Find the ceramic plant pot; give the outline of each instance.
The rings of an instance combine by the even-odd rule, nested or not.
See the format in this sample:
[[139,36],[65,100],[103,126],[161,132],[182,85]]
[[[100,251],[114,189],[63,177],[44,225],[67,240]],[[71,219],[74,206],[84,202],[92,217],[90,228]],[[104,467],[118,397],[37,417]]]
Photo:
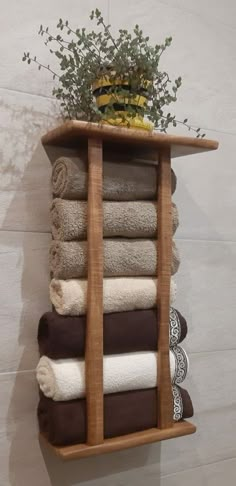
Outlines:
[[[123,80],[116,77],[114,71],[109,74],[103,75],[93,83],[92,87],[98,109],[102,114],[102,122],[108,124],[148,130],[151,131],[153,127],[152,123],[144,119],[145,108],[148,102],[148,96],[147,87],[150,82],[145,80],[135,90],[131,88],[128,80]],[[112,107],[113,114],[108,115],[109,107]]]

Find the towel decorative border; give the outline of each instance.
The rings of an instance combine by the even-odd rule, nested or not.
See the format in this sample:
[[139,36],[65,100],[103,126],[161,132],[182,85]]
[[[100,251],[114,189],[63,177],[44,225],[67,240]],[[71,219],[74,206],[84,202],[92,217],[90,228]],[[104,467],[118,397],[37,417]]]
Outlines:
[[170,346],[175,346],[179,343],[181,334],[181,325],[180,320],[178,314],[174,308],[172,307],[170,307],[170,321],[169,325],[170,335]]
[[178,346],[174,346],[172,349],[173,354],[175,358],[176,364],[174,374],[172,381],[172,383],[178,384],[182,383],[185,379],[189,368],[189,361],[187,355],[185,351],[182,347]]

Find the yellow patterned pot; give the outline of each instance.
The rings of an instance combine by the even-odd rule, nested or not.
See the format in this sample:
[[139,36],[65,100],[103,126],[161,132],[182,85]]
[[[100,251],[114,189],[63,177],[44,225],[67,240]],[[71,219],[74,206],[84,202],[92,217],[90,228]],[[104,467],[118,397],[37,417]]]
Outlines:
[[[106,107],[111,106],[113,107],[115,116],[108,118],[104,118],[103,123],[119,126],[125,126],[139,129],[143,129],[151,131],[153,127],[152,123],[144,119],[143,113],[148,102],[147,91],[146,89],[150,81],[144,80],[141,84],[137,94],[130,94],[130,89],[128,81],[122,80],[118,78],[111,79],[108,75],[102,75],[92,86],[93,93],[96,99],[97,106],[102,114],[106,112]],[[130,114],[127,109],[130,105],[135,113],[136,112],[135,116]],[[117,88],[115,94],[113,89],[114,85]],[[127,92],[127,97],[124,93]],[[119,91],[119,86],[120,88],[120,94]]]

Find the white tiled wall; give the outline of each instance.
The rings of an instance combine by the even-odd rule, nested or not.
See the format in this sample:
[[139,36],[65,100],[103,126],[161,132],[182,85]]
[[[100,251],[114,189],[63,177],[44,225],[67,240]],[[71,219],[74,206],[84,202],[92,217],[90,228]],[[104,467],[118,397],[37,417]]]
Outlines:
[[[236,326],[234,321],[236,280],[235,179],[234,143],[236,143],[236,113],[235,92],[236,58],[235,50],[236,4],[234,0],[197,0],[123,0],[71,1],[0,0],[1,11],[0,22],[0,171],[0,280],[0,486],[124,486],[223,486],[235,485],[236,461],[236,397],[235,386],[236,360]],[[177,236],[183,262],[178,277],[179,290],[177,306],[188,318],[189,332],[186,348],[190,356],[191,370],[186,384],[192,395],[196,411],[195,420],[199,431],[193,436],[95,458],[72,462],[68,464],[62,463],[38,443],[36,418],[37,390],[34,378],[34,369],[38,358],[36,342],[37,322],[42,312],[49,309],[47,255],[50,229],[48,216],[50,167],[47,158],[39,142],[40,137],[48,128],[57,124],[58,109],[51,97],[52,82],[46,73],[36,71],[21,62],[22,51],[29,50],[41,57],[45,64],[49,62],[47,50],[36,33],[40,23],[51,26],[55,25],[59,17],[67,18],[74,25],[85,25],[91,8],[101,8],[105,17],[117,28],[139,23],[153,40],[158,42],[170,34],[175,40],[162,66],[175,75],[182,74],[185,81],[176,109],[178,117],[188,116],[195,125],[205,128],[208,137],[218,139],[221,145],[218,152],[175,160],[173,165],[178,177],[178,187],[175,197],[180,213],[181,223]]]

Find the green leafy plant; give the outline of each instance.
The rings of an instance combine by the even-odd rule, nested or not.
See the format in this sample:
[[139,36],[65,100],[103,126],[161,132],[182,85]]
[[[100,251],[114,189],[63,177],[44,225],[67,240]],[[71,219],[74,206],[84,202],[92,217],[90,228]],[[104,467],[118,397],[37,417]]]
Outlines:
[[[141,116],[145,115],[155,127],[164,133],[170,125],[184,124],[188,130],[195,131],[197,137],[204,137],[199,128],[193,128],[188,122],[187,118],[182,121],[176,119],[175,115],[168,112],[169,105],[177,100],[177,93],[182,83],[181,77],[171,81],[167,72],[160,69],[159,65],[163,54],[172,42],[172,37],[167,37],[163,44],[153,46],[137,24],[131,32],[120,28],[118,38],[112,35],[110,25],[106,25],[100,11],[97,9],[91,12],[90,19],[96,23],[98,29],[87,32],[85,28],[73,30],[68,21],[59,20],[57,27],[59,33],[54,35],[41,25],[38,34],[42,36],[52,55],[57,57],[60,69],[59,73],[53,70],[50,65],[45,65],[40,62],[28,52],[24,53],[22,60],[29,64],[35,63],[40,71],[41,67],[49,71],[56,83],[52,93],[59,101],[64,117],[71,119],[82,119],[90,121],[107,120],[118,117],[116,106],[116,97],[120,101],[123,97],[124,111],[128,112],[131,118],[136,116],[138,112]],[[106,92],[111,95],[108,102],[103,111],[97,106],[93,90],[94,83],[105,76],[110,81]],[[134,107],[131,101],[133,97],[145,95],[147,102],[142,106]]]

